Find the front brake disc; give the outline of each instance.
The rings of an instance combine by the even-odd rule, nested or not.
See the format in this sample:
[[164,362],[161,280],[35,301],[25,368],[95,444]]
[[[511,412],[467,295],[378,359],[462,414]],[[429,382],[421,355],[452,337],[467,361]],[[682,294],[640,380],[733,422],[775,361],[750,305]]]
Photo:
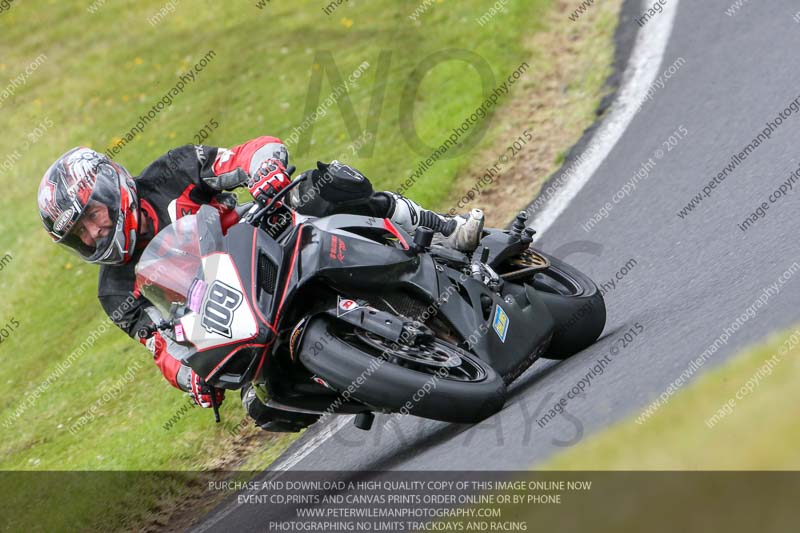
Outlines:
[[462,361],[457,352],[447,346],[435,341],[420,345],[409,345],[398,343],[392,343],[373,333],[363,330],[359,330],[354,333],[362,342],[390,356],[405,360],[420,365],[438,368],[454,368],[460,366]]

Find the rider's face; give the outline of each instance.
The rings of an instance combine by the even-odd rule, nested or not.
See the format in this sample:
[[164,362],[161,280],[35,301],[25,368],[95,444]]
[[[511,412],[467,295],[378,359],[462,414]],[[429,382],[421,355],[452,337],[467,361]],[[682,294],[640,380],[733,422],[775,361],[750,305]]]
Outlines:
[[85,245],[94,247],[101,240],[110,234],[113,228],[113,224],[110,218],[108,208],[102,204],[96,203],[88,206],[86,212],[76,225],[74,232],[81,240]]

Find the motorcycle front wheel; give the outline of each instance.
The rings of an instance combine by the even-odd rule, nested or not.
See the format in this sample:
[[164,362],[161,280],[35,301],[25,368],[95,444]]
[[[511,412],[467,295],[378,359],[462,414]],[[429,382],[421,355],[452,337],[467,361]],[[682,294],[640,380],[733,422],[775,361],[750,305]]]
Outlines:
[[331,387],[379,411],[407,413],[426,418],[457,423],[476,423],[499,411],[504,405],[507,387],[495,370],[480,358],[441,339],[434,338],[410,345],[392,342],[370,332],[328,316],[320,315],[310,320],[303,334],[299,356],[302,363],[309,371],[325,380]]

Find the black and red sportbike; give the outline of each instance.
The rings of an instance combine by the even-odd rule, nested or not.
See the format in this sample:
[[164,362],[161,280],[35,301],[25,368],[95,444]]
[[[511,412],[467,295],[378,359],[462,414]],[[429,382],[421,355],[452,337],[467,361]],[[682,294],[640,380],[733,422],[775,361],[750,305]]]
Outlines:
[[211,386],[237,390],[251,383],[260,398],[278,413],[288,413],[283,427],[298,431],[325,414],[354,414],[357,427],[370,429],[375,413],[401,413],[456,423],[475,423],[502,409],[507,386],[539,358],[565,359],[595,342],[605,326],[605,303],[595,284],[578,270],[530,246],[535,232],[526,227],[523,212],[509,230],[485,229],[476,252],[469,255],[432,243],[433,231],[420,227],[413,238],[386,219],[342,214],[316,218],[301,215],[280,200],[303,180],[301,176],[266,204],[246,204],[238,208],[243,218],[223,235],[217,210],[204,205],[197,214],[183,217],[157,234],[147,247],[136,268],[140,291],[168,318],[156,327],[193,351],[183,361]]

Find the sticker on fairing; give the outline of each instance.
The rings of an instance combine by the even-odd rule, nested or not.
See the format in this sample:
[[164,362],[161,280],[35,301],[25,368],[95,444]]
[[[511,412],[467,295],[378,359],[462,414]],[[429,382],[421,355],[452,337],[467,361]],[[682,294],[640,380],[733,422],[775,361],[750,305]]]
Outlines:
[[210,333],[215,333],[223,336],[227,338],[232,338],[232,330],[231,326],[234,319],[234,313],[243,301],[243,294],[236,289],[216,279],[208,289],[207,296],[201,312],[202,320],[201,325]]
[[359,304],[353,300],[349,299],[345,299],[338,295],[337,316],[341,316],[354,310],[358,308]]
[[333,390],[334,390],[327,381],[317,376],[313,376],[315,377],[312,377],[312,380],[318,384],[328,389]]
[[504,344],[506,337],[509,326],[509,319],[507,315],[503,309],[497,304],[493,324],[493,328],[496,333],[500,339]]
[[183,327],[181,324],[176,324],[174,328],[175,336],[177,341],[180,342],[184,342],[186,339]]

